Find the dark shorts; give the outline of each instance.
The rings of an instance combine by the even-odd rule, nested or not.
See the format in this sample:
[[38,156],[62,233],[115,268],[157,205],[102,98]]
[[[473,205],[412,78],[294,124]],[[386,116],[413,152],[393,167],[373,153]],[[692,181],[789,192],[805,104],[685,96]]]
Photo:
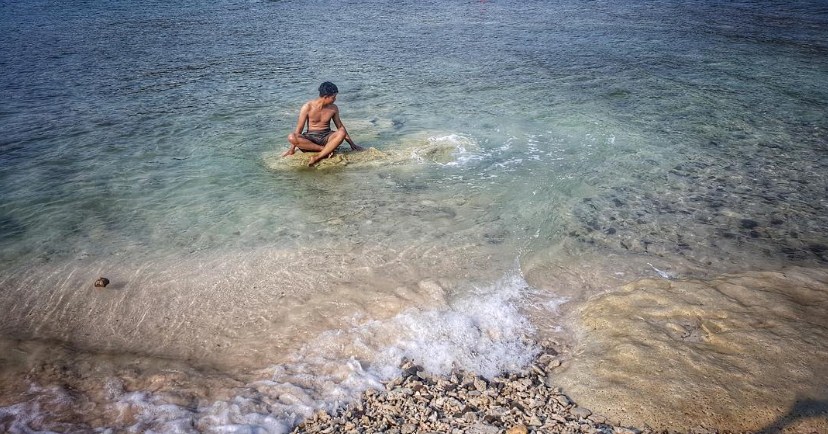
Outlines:
[[327,142],[330,135],[333,134],[333,131],[329,129],[325,130],[315,131],[308,131],[301,136],[306,139],[318,145],[322,146],[326,145]]

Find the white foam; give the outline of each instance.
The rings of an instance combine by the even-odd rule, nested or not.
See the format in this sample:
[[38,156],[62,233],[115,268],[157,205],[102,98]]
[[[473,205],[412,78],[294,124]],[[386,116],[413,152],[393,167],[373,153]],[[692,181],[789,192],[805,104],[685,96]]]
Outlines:
[[72,401],[67,392],[59,387],[40,387],[32,383],[25,395],[27,400],[10,406],[0,407],[0,428],[12,433],[25,433],[36,432],[30,426],[40,426],[56,408],[64,408],[71,405]]
[[386,321],[371,320],[346,330],[336,330],[322,334],[297,354],[293,363],[273,367],[269,371],[270,378],[252,385],[261,401],[278,396],[279,402],[271,404],[275,415],[290,425],[299,421],[290,415],[307,417],[319,408],[328,411],[357,397],[364,389],[381,387],[381,382],[399,374],[398,366],[404,358],[412,360],[432,374],[446,374],[456,368],[471,370],[488,377],[493,377],[505,371],[517,369],[529,363],[537,350],[525,337],[535,331],[516,304],[529,287],[518,271],[513,271],[491,285],[475,289],[469,294],[436,309],[410,309]]
[[570,297],[554,297],[543,304],[544,307],[551,312],[556,313],[560,313],[560,307],[564,304],[570,301]]
[[[490,378],[504,371],[517,369],[529,362],[536,350],[524,340],[525,335],[535,332],[532,326],[518,310],[514,302],[528,286],[518,272],[506,276],[491,287],[479,289],[469,296],[453,302],[450,308],[439,311],[408,311],[394,318],[392,326],[398,337],[397,342],[381,351],[377,361],[384,367],[395,367],[403,356],[420,364],[429,372],[436,374],[446,374],[454,368],[470,370]],[[378,372],[381,378],[389,378],[389,372]]]
[[415,147],[411,152],[411,158],[419,162],[431,161],[448,166],[457,166],[466,164],[470,161],[481,159],[483,157],[475,153],[479,146],[473,138],[459,134],[447,134],[449,135],[433,136],[428,137],[425,145]]

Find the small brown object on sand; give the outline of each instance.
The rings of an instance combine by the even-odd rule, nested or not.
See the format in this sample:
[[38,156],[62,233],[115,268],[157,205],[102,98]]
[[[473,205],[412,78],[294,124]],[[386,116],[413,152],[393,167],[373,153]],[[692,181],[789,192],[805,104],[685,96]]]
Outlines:
[[109,279],[102,277],[95,281],[94,286],[100,288],[106,287],[110,282]]

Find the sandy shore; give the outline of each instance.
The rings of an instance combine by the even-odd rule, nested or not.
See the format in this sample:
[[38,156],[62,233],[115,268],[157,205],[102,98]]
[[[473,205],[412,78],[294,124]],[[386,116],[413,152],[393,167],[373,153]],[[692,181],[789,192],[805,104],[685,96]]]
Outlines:
[[[294,363],[287,372],[282,365],[252,373],[200,369],[185,361],[150,358],[133,353],[90,353],[53,341],[0,339],[0,347],[9,349],[0,359],[0,432],[123,430],[141,432],[212,432],[242,425],[267,432],[418,433],[687,433],[738,432],[811,434],[828,432],[828,404],[825,393],[828,270],[793,267],[777,271],[746,272],[707,279],[640,279],[617,290],[593,295],[580,305],[570,304],[560,323],[572,324],[575,342],[554,337],[523,334],[529,322],[513,322],[511,331],[474,323],[483,332],[505,334],[520,343],[489,352],[490,346],[471,346],[461,352],[485,361],[498,357],[521,361],[486,371],[484,362],[475,372],[433,368],[432,352],[415,352],[399,366],[400,374],[382,385],[374,375],[366,384],[340,356],[328,358],[332,363]],[[332,347],[351,349],[348,343],[371,335],[375,328],[309,344],[329,357]],[[413,339],[412,330],[391,322],[380,322],[384,337]],[[472,318],[504,321],[502,316],[485,316],[513,306],[489,294],[494,306]],[[393,367],[397,360],[362,357],[359,368]],[[463,340],[439,341],[440,336],[426,336],[424,343],[453,351]],[[409,319],[423,325],[435,316],[414,316]],[[312,351],[296,357],[306,361],[317,356]],[[339,409],[333,414],[313,411]],[[440,330],[453,329],[453,321]],[[528,363],[521,372],[513,369]]]

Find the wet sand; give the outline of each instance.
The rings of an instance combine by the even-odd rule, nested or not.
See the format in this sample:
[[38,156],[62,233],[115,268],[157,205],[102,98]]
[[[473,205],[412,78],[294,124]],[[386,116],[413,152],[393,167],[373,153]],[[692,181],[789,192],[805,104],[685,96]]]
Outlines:
[[814,427],[818,433],[828,430],[828,290],[828,269],[790,267],[774,272],[750,272],[721,275],[709,280],[683,279],[644,279],[627,284],[619,291],[596,295],[577,310],[576,342],[570,358],[556,380],[579,402],[623,423],[642,424],[662,429],[688,428],[697,424],[730,431],[757,431],[781,423]]

